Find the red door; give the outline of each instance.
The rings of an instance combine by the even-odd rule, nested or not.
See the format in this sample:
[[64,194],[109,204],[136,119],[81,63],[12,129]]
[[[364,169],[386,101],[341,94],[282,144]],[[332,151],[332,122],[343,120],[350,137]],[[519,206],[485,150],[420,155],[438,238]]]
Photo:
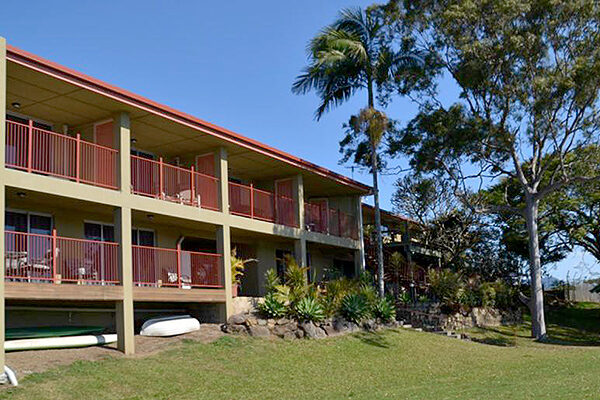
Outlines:
[[293,179],[277,180],[275,184],[276,206],[276,219],[277,223],[290,226],[297,226],[294,197],[293,196]]

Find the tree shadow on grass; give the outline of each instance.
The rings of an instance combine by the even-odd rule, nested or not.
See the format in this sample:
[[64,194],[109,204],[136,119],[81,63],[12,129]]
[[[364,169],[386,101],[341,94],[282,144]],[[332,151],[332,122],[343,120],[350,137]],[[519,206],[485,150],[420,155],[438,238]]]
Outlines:
[[389,343],[385,337],[381,332],[360,332],[353,335],[356,337],[362,342],[369,345],[381,348],[388,348],[390,347]]

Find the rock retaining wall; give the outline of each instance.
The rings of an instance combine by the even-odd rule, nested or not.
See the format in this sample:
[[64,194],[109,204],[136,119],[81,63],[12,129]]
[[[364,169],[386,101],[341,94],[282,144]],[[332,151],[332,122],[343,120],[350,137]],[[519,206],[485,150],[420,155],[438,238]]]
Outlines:
[[399,326],[398,322],[384,323],[374,320],[368,320],[359,325],[341,318],[336,318],[325,320],[319,323],[308,322],[304,322],[286,318],[276,319],[265,319],[253,313],[240,313],[232,316],[228,319],[227,323],[222,325],[222,330],[227,333],[238,334],[245,334],[256,337],[277,337],[285,339],[299,339],[303,338],[318,339],[362,330],[373,331],[388,327],[390,328]]
[[433,331],[455,331],[477,327],[489,327],[505,325],[512,325],[522,322],[522,314],[520,309],[508,311],[503,311],[492,308],[473,308],[469,312],[450,314],[442,314],[440,305],[436,303],[420,304],[412,306],[398,307],[398,317],[414,326]]

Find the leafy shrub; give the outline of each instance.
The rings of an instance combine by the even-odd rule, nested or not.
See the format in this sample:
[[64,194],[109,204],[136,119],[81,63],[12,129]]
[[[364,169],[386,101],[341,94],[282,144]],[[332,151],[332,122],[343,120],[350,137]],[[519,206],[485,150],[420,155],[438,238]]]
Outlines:
[[278,300],[276,296],[272,293],[268,293],[264,298],[264,302],[259,304],[258,308],[260,313],[269,318],[280,318],[284,317],[287,313],[288,309],[284,303]]
[[494,307],[496,304],[496,291],[493,283],[487,282],[483,282],[478,289],[480,300],[479,305],[482,307]]
[[464,293],[464,288],[465,284],[460,274],[447,270],[432,270],[429,272],[429,276],[432,292],[443,305],[455,311],[468,300]]
[[308,268],[299,266],[293,257],[287,255],[285,258],[286,265],[285,280],[285,285],[289,287],[289,299],[290,303],[295,304],[310,293],[313,285],[308,283]]
[[395,320],[396,314],[395,306],[392,298],[387,297],[385,298],[381,298],[376,301],[373,310],[373,315],[377,318],[384,322],[389,322]]
[[518,306],[520,302],[518,298],[518,292],[516,288],[512,286],[507,284],[503,280],[498,280],[492,283],[495,292],[495,306],[500,309],[507,310],[512,309]]
[[294,308],[295,314],[298,320],[303,321],[319,322],[323,320],[325,316],[324,310],[320,303],[313,297],[305,297],[298,301]]
[[266,271],[265,276],[265,288],[267,293],[274,291],[277,286],[281,285],[281,282],[277,273],[275,269],[270,269]]
[[364,297],[358,294],[352,294],[352,293],[345,296],[342,300],[340,310],[341,314],[348,320],[357,323],[359,323],[371,316],[370,308],[368,303]]
[[405,291],[406,292],[403,292],[399,293],[397,301],[398,300],[401,304],[405,305],[410,303],[411,302],[411,298],[410,293]]
[[323,295],[321,299],[321,302],[327,316],[332,316],[338,312],[340,308],[342,300],[345,296],[351,293],[356,293],[358,289],[358,285],[356,280],[352,280],[344,277],[324,283],[323,288]]

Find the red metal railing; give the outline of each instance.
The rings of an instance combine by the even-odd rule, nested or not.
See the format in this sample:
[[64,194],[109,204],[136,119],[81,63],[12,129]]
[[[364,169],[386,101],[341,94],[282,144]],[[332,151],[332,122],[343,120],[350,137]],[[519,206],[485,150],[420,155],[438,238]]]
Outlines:
[[178,249],[171,249],[133,245],[132,249],[133,265],[133,283],[140,286],[189,288],[196,287],[223,287],[222,276],[221,272],[222,268],[221,256],[218,254],[186,251]]
[[219,184],[219,178],[196,172],[193,166],[189,169],[176,166],[163,162],[162,157],[158,161],[131,155],[131,170],[132,192],[139,195],[148,196],[168,201],[214,210],[219,210],[218,196]]
[[82,140],[79,134],[74,137],[33,127],[33,120],[27,125],[12,121],[6,121],[6,139],[5,162],[7,167],[63,178],[92,185],[113,189],[117,189],[118,150],[113,149]]
[[76,239],[57,236],[55,229],[52,235],[43,235],[9,231],[5,232],[5,279],[10,281],[31,282],[105,284],[120,284],[118,268],[118,243]]
[[296,215],[294,199],[283,196],[276,196],[271,192],[255,188],[253,185],[244,185],[232,182],[229,182],[229,198],[230,212],[233,214],[280,224],[294,227],[298,226]]
[[358,228],[356,218],[352,215],[345,213],[338,209],[328,209],[318,204],[305,203],[305,224],[307,229],[311,231],[329,234],[336,236],[347,237],[358,240]]

